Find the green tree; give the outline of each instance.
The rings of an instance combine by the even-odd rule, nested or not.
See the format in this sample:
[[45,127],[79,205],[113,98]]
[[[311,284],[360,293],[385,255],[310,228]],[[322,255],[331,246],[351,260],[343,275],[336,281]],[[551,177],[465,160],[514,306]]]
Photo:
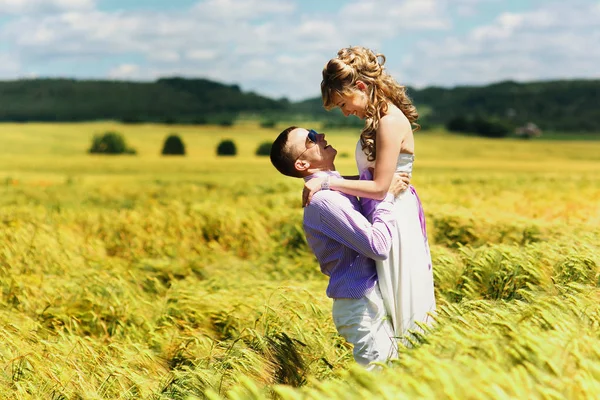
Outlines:
[[176,134],[170,134],[166,139],[164,143],[162,151],[162,155],[185,155],[186,153],[185,146],[181,138]]
[[269,156],[271,151],[272,143],[269,141],[265,141],[260,144],[256,150],[255,154],[258,156]]
[[234,125],[234,121],[233,117],[222,117],[218,122],[219,125],[223,127],[230,127]]
[[135,149],[129,148],[126,143],[125,139],[121,133],[109,131],[101,135],[95,135],[93,139],[92,144],[88,152],[94,154],[136,154]]
[[268,120],[261,121],[260,126],[263,128],[275,128],[277,121],[272,119],[268,119]]
[[472,122],[472,128],[473,132],[480,136],[492,138],[500,138],[505,137],[509,134],[510,130],[506,124],[500,121],[490,120],[482,118],[475,118]]
[[221,141],[217,147],[217,155],[222,156],[235,156],[237,153],[237,149],[235,144],[232,140],[228,139],[226,139]]
[[458,116],[449,120],[446,125],[447,130],[451,132],[460,132],[465,133],[470,131],[471,129],[470,124],[468,119],[463,116]]

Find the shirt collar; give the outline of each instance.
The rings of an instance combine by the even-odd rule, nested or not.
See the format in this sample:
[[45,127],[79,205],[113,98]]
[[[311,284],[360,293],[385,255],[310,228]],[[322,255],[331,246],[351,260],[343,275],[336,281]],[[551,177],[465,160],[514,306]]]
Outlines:
[[311,179],[316,178],[328,176],[332,176],[336,177],[341,178],[341,174],[339,172],[335,171],[319,171],[303,178],[305,182]]

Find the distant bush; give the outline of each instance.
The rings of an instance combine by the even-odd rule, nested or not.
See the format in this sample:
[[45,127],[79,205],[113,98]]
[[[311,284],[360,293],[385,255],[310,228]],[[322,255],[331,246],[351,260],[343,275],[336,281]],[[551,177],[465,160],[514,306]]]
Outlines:
[[477,118],[472,121],[473,132],[481,136],[493,138],[499,138],[506,137],[512,130],[504,123],[500,121],[490,120],[481,118]]
[[162,155],[184,155],[186,154],[185,150],[185,146],[181,138],[176,134],[170,134],[166,139],[164,143],[162,151]]
[[141,124],[145,122],[142,118],[135,116],[128,116],[121,118],[121,122],[124,124]]
[[178,123],[179,121],[174,117],[164,117],[166,118],[162,118],[161,122],[167,125],[174,125]]
[[203,117],[197,117],[193,119],[192,120],[192,124],[199,125],[204,125],[208,124],[208,122],[207,118]]
[[471,128],[469,120],[465,117],[463,116],[459,116],[454,118],[453,118],[447,122],[446,127],[447,130],[453,132],[463,132],[465,133],[470,132]]
[[237,153],[237,149],[235,144],[232,140],[226,139],[221,141],[217,147],[217,155],[222,156],[235,156]]
[[222,126],[223,127],[230,127],[234,125],[234,120],[235,119],[226,117],[227,118],[223,118],[218,121],[218,125]]
[[266,142],[261,143],[256,150],[255,154],[258,156],[269,156],[271,151],[272,143],[269,141],[264,141]]
[[458,116],[449,120],[446,124],[446,128],[448,131],[462,133],[469,133],[484,137],[497,138],[506,137],[512,130],[508,123],[500,120],[480,118],[482,117],[469,118],[462,116]]
[[88,152],[92,154],[137,154],[136,150],[127,146],[126,142],[122,134],[115,132],[107,132],[102,135],[95,135],[93,139],[92,145]]
[[260,126],[263,128],[273,128],[276,126],[277,122],[278,121],[272,120],[263,120],[265,121],[261,121]]

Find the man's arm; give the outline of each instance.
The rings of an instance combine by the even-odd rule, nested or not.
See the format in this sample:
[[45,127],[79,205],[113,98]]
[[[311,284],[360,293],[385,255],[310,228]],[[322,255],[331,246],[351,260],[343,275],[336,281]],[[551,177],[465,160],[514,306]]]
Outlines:
[[333,191],[322,191],[317,193],[310,204],[305,210],[305,223],[313,224],[315,229],[317,229],[330,238],[370,258],[377,260],[383,260],[387,258],[392,245],[392,231],[395,226],[395,220],[392,209],[393,205],[393,195],[389,194],[374,208],[372,224],[361,214],[360,209],[352,204],[349,198]]
[[[393,178],[389,191],[395,198],[401,193],[409,188],[410,182],[410,178],[408,174],[404,173],[396,173]],[[379,203],[379,200],[372,199],[368,198],[361,198],[360,201],[361,205],[362,213],[369,221],[373,221],[372,216],[374,211]],[[367,170],[360,174],[360,179],[371,179],[371,171]]]

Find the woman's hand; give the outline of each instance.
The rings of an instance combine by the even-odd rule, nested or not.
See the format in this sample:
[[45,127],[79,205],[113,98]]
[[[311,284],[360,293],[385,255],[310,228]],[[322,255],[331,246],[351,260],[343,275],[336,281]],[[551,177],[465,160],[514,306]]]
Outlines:
[[313,178],[308,181],[306,181],[304,187],[302,195],[302,206],[305,207],[309,204],[314,194],[321,190],[322,184],[327,178]]

